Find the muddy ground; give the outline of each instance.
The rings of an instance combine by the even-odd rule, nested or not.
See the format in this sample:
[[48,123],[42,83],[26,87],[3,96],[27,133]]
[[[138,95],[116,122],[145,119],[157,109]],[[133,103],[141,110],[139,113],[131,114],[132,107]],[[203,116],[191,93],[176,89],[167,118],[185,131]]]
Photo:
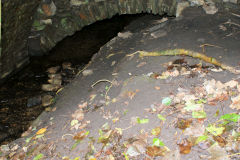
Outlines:
[[199,52],[208,56],[213,57],[228,65],[234,66],[236,70],[239,69],[240,51],[240,25],[239,10],[231,10],[231,12],[220,10],[215,15],[208,15],[200,8],[188,8],[180,18],[170,18],[163,20],[151,15],[146,15],[127,26],[125,30],[102,47],[94,56],[83,72],[78,76],[58,94],[52,112],[43,112],[26,134],[27,135],[2,148],[3,155],[7,155],[11,159],[17,158],[22,159],[69,159],[139,159],[186,159],[190,160],[207,159],[239,159],[239,87],[239,76],[200,60],[186,56],[172,56],[140,57],[136,51],[160,51],[177,48]]

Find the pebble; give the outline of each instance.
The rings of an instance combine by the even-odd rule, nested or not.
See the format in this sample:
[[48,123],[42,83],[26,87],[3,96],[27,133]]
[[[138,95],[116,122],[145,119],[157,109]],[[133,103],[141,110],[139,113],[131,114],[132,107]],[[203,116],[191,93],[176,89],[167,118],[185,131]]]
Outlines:
[[51,84],[57,85],[61,86],[62,82],[62,80],[60,79],[50,79],[47,81]]
[[48,74],[48,77],[51,79],[62,79],[62,78],[61,74]]
[[167,32],[164,30],[159,30],[157,31],[156,31],[152,33],[151,34],[152,37],[154,38],[158,38],[163,37],[167,35]]
[[83,76],[88,76],[93,74],[93,70],[89,69],[87,69],[82,72]]
[[60,85],[52,84],[43,84],[41,88],[43,91],[57,91],[61,86]]
[[132,36],[132,33],[128,31],[126,32],[122,32],[124,33],[119,32],[118,35],[118,37],[125,39],[126,39]]
[[65,62],[63,63],[62,64],[62,68],[65,69],[72,69],[72,64],[69,62]]
[[36,97],[29,98],[27,101],[27,107],[29,107],[36,106],[41,104],[41,96],[34,96]]
[[47,69],[47,72],[51,74],[54,74],[58,72],[60,68],[60,66],[55,66],[57,67],[51,67]]
[[53,102],[53,96],[49,95],[46,95],[42,97],[42,106],[46,107],[47,106],[51,105]]

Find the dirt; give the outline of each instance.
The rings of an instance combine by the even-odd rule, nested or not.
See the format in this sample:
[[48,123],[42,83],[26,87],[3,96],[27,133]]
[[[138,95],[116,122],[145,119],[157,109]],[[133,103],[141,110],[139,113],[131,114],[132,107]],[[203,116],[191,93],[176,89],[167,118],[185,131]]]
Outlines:
[[[239,107],[232,103],[234,97],[239,94],[239,75],[233,74],[225,70],[221,70],[196,58],[176,56],[139,57],[137,51],[141,50],[148,51],[159,51],[178,48],[195,51],[220,60],[226,64],[239,68],[239,56],[240,45],[239,26],[226,24],[230,20],[240,25],[239,17],[233,15],[229,12],[222,10],[213,15],[206,15],[201,8],[187,8],[182,18],[169,18],[163,25],[159,18],[149,15],[144,16],[129,24],[124,31],[128,38],[115,37],[102,47],[93,57],[87,68],[94,73],[87,76],[79,75],[59,93],[56,99],[55,110],[51,112],[45,112],[33,123],[33,127],[28,131],[28,136],[20,138],[9,145],[11,150],[6,152],[7,145],[3,154],[11,158],[30,159],[34,157],[45,159],[115,159],[119,160],[124,159],[187,159],[191,160],[206,159],[239,159]],[[221,119],[223,115],[238,117],[236,121],[224,125]],[[189,67],[181,74],[183,63],[177,64],[173,68],[169,62],[175,62],[183,58]],[[160,35],[157,39],[152,36],[154,26],[161,24],[157,31],[162,30]],[[194,105],[204,107],[196,111],[188,111]],[[206,139],[196,143],[196,139],[204,135]],[[232,87],[226,87],[227,83],[238,83]],[[230,10],[236,14],[240,13],[236,10]],[[184,94],[183,98],[177,94]],[[220,93],[217,97],[213,95]],[[184,109],[187,105],[189,109]],[[235,78],[234,82],[230,81]]]

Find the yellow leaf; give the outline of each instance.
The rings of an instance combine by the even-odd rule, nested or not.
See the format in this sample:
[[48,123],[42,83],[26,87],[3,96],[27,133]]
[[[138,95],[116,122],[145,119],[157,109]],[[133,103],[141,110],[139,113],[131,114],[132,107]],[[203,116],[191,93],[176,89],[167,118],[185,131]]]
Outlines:
[[38,130],[36,134],[37,135],[44,134],[45,133],[47,128],[42,128]]

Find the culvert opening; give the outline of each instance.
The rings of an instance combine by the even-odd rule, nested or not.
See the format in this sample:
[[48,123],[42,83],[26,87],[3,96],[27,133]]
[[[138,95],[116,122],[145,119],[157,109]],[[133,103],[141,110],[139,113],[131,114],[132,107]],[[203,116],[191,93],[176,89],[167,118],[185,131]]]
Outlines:
[[[85,27],[71,36],[67,37],[61,41],[50,51],[46,55],[38,57],[31,57],[29,66],[28,65],[10,79],[0,86],[0,143],[5,144],[20,137],[28,128],[33,120],[35,120],[44,110],[51,111],[55,108],[50,107],[54,101],[55,91],[43,91],[41,88],[42,84],[50,83],[48,81],[49,79],[47,71],[50,67],[60,66],[60,68],[57,73],[62,77],[62,86],[63,86],[70,82],[75,77],[77,72],[83,68],[90,60],[94,53],[97,53],[100,48],[119,33],[123,31],[125,26],[127,26],[131,22],[143,16],[149,15],[153,16],[157,19],[161,19],[163,16],[147,14],[128,15],[117,15],[112,18],[96,22],[95,23]],[[61,65],[65,63],[64,67]]]

